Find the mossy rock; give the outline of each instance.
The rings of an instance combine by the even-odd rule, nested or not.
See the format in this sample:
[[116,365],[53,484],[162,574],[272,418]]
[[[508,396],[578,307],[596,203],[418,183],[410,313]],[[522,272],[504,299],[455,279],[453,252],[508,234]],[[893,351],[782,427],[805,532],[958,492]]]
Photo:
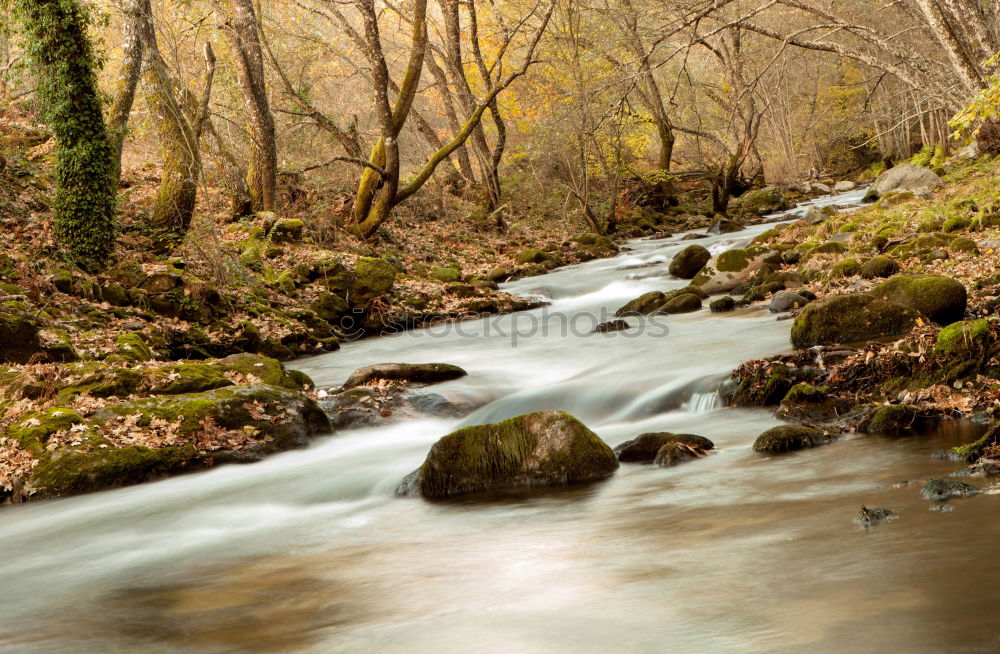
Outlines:
[[800,381],[801,370],[797,368],[791,368],[782,364],[778,364],[766,369],[759,369],[744,377],[735,376],[731,379],[730,383],[723,387],[723,394],[727,404],[738,407],[757,407],[778,405],[794,385]]
[[122,307],[130,304],[130,300],[128,292],[119,284],[109,284],[102,289],[102,295],[103,299],[113,306]]
[[921,412],[919,408],[911,405],[900,404],[898,405],[885,405],[876,410],[868,424],[867,431],[871,433],[892,434],[898,435],[912,432],[920,417]]
[[556,257],[553,255],[538,249],[527,249],[518,253],[516,257],[516,262],[521,265],[534,263],[539,264],[549,261],[557,261]]
[[647,315],[653,313],[663,305],[666,301],[666,294],[659,291],[652,291],[642,295],[635,299],[625,304],[616,311],[615,316],[620,317],[624,315]]
[[674,276],[683,279],[693,279],[698,272],[706,265],[711,258],[710,252],[705,248],[699,245],[690,245],[676,255],[672,260],[669,266],[669,273]]
[[971,463],[979,460],[983,455],[987,449],[1000,443],[1000,428],[994,426],[984,434],[980,439],[962,446],[952,448],[951,453],[957,458],[965,460]]
[[944,221],[941,230],[946,233],[957,232],[967,230],[972,224],[971,218],[967,216],[953,216]]
[[778,187],[767,187],[756,191],[749,192],[740,197],[737,203],[741,209],[759,215],[764,215],[781,211],[791,208],[790,204]]
[[949,246],[952,251],[966,254],[977,255],[980,253],[976,242],[971,239],[963,237],[960,237],[953,240]]
[[304,234],[305,224],[302,220],[296,219],[286,219],[275,222],[269,233],[269,238],[275,243],[279,244],[300,242]]
[[657,453],[668,443],[678,443],[705,450],[712,450],[715,446],[713,442],[707,438],[692,434],[678,434],[667,432],[655,432],[642,434],[615,447],[613,451],[618,460],[623,463],[633,463],[652,464],[657,457]]
[[844,243],[837,241],[827,241],[827,242],[820,244],[811,251],[810,255],[823,254],[842,254],[847,252],[847,248]]
[[303,372],[292,369],[286,369],[279,361],[272,358],[246,353],[237,353],[214,362],[213,366],[225,372],[234,372],[255,377],[263,383],[268,385],[291,390],[299,390],[313,388],[315,383]]
[[151,349],[139,334],[133,333],[126,333],[117,336],[116,341],[118,348],[118,353],[129,361],[138,362],[147,362],[153,360],[153,354]]
[[750,262],[749,252],[744,249],[734,249],[720,253],[716,260],[716,267],[719,272],[740,272],[747,268]]
[[947,325],[963,319],[967,305],[967,291],[961,283],[952,278],[938,275],[917,274],[895,275],[877,287],[872,292],[878,297],[920,313],[938,324]]
[[676,314],[688,313],[700,310],[702,307],[702,298],[693,293],[682,293],[666,301],[655,313],[671,315]]
[[831,439],[829,435],[819,430],[803,426],[785,425],[767,430],[756,439],[753,445],[755,451],[767,453],[782,453],[800,450],[814,447],[828,443]]
[[887,278],[899,272],[901,268],[898,262],[887,256],[877,256],[868,261],[861,267],[860,274],[864,279]]
[[846,258],[837,262],[833,267],[831,271],[831,277],[836,278],[851,277],[859,274],[861,270],[860,264],[854,258]]
[[30,485],[36,489],[35,497],[39,499],[82,494],[117,487],[127,486],[203,468],[206,460],[192,444],[181,447],[168,447],[155,449],[139,446],[116,448],[111,447],[85,452],[69,451],[56,453],[42,461],[35,469],[30,478]]
[[844,344],[895,336],[907,331],[913,326],[918,316],[916,312],[906,307],[891,303],[868,294],[851,294],[826,297],[809,304],[795,320],[791,332],[791,341],[797,347],[802,348],[839,343]]
[[75,425],[83,423],[84,419],[73,408],[57,406],[28,413],[18,417],[16,421],[9,427],[4,435],[8,438],[18,442],[22,448],[34,451],[41,449],[50,436],[58,432],[70,429]]
[[443,283],[458,282],[461,278],[461,271],[452,267],[437,267],[430,270],[430,277],[435,280]]
[[0,362],[19,363],[28,363],[31,358],[42,351],[42,348],[38,334],[38,325],[34,320],[17,315],[6,313],[0,313]]
[[394,264],[385,259],[364,257],[357,261],[350,287],[350,294],[348,299],[354,306],[367,306],[375,299],[387,294],[392,288],[397,276],[397,270]]
[[735,309],[736,305],[735,299],[729,296],[725,296],[725,297],[712,301],[709,306],[711,313],[722,313],[732,311]]
[[672,467],[701,458],[706,454],[698,449],[680,443],[670,442],[662,446],[658,451],[654,460],[654,464],[660,467]]
[[611,476],[619,466],[612,449],[577,419],[564,412],[547,411],[523,415],[495,424],[466,427],[444,437],[435,443],[422,466],[404,480],[397,492],[404,495],[419,494],[427,498],[443,498],[458,495],[512,488],[559,486],[597,481]]
[[319,295],[314,302],[309,305],[310,309],[319,317],[329,323],[334,325],[338,324],[342,317],[348,314],[351,310],[349,302],[343,297],[331,292],[326,292]]
[[989,322],[985,319],[962,321],[954,323],[945,327],[939,332],[934,350],[935,354],[953,357],[960,357],[981,356],[993,342],[993,337]]

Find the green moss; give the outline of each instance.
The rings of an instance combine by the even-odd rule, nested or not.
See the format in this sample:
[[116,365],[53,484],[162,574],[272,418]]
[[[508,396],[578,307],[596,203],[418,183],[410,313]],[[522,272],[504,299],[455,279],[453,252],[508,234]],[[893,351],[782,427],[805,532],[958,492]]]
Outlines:
[[792,387],[785,396],[781,403],[789,403],[796,404],[825,402],[828,397],[827,390],[823,387],[817,387],[807,383],[799,383]]
[[69,429],[73,426],[84,422],[83,418],[73,409],[66,407],[52,407],[39,411],[33,412],[20,416],[15,423],[7,431],[6,436],[16,441],[23,447],[30,450],[38,450],[53,433]]
[[947,233],[961,231],[968,229],[971,226],[972,222],[970,218],[966,216],[954,216],[947,219],[943,224],[941,230]]
[[885,278],[890,277],[899,272],[901,268],[899,263],[888,256],[881,255],[873,258],[865,263],[860,270],[860,274],[864,279]]
[[902,404],[903,405],[888,405],[880,407],[873,416],[868,427],[868,431],[876,433],[893,434],[907,433],[912,430],[920,414],[920,410],[914,406]]
[[939,332],[934,350],[936,354],[948,356],[971,356],[983,353],[992,341],[992,333],[989,323],[985,318],[980,320],[962,321],[954,323],[944,328]]
[[[619,466],[612,449],[574,417],[564,412],[546,412],[519,416],[495,424],[466,427],[444,437],[435,444],[420,470],[421,490],[427,497],[441,497],[515,486],[562,485],[609,476]],[[540,435],[548,436],[553,430],[566,434],[565,438],[546,443],[550,447],[541,447]]]
[[1000,429],[994,427],[988,431],[983,437],[974,442],[958,447],[952,448],[952,453],[958,458],[973,462],[979,459],[983,454],[986,449],[997,444],[1000,440]]
[[955,252],[978,255],[979,251],[977,245],[973,240],[964,237],[960,237],[953,240],[949,246],[950,249]]
[[921,313],[938,324],[947,325],[963,319],[967,303],[967,292],[964,286],[956,280],[945,276],[917,274],[897,275],[879,285],[873,292],[879,297],[883,297],[894,303]]
[[759,436],[754,443],[753,447],[754,451],[769,453],[782,453],[814,447],[825,443],[830,440],[828,436],[819,430],[802,426],[784,425],[766,431]]
[[275,222],[269,233],[269,238],[275,243],[291,243],[301,241],[304,234],[305,224],[302,220],[296,219],[286,219]]
[[831,273],[832,277],[837,278],[850,277],[859,274],[861,266],[854,258],[846,258],[837,262],[833,267]]
[[452,267],[439,267],[431,269],[430,274],[431,278],[443,283],[458,282],[461,278],[461,271]]
[[718,255],[716,262],[717,269],[721,272],[738,272],[744,270],[749,264],[749,254],[747,250],[743,249],[732,249],[724,252]]
[[651,291],[625,304],[616,311],[615,315],[619,317],[628,314],[638,314],[645,315],[653,313],[666,302],[667,295],[662,292],[658,291]]
[[153,359],[152,351],[139,334],[133,333],[119,334],[116,341],[120,355],[131,361],[138,362],[147,362]]
[[87,452],[60,451],[42,460],[31,476],[31,483],[37,490],[37,497],[42,498],[81,494],[114,487],[127,486],[174,474],[186,469],[191,470],[201,467],[202,459],[193,444],[182,447],[170,447],[154,449],[138,446],[119,448],[105,448]]
[[791,332],[792,343],[797,347],[803,348],[823,344],[846,344],[897,335],[911,328],[918,316],[915,312],[905,307],[892,304],[866,294],[851,294],[823,298],[809,304],[795,320]]
[[392,288],[395,282],[397,274],[396,267],[386,259],[363,257],[357,261],[353,278],[351,282],[349,301],[356,306],[366,306],[376,298],[387,294]]

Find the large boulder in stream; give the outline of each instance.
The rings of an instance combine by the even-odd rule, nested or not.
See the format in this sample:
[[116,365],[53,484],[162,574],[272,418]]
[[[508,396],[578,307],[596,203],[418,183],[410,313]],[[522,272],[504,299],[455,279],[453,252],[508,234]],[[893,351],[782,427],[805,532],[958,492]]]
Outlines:
[[918,274],[900,274],[892,277],[875,288],[872,294],[895,304],[903,306],[924,315],[932,321],[945,326],[963,319],[967,306],[967,291],[963,284],[952,278],[940,275]]
[[366,385],[377,380],[383,380],[425,384],[437,383],[455,379],[468,375],[465,370],[457,366],[440,363],[414,364],[394,363],[384,363],[363,367],[354,371],[342,386],[344,390]]
[[726,293],[746,282],[773,256],[772,251],[757,247],[742,249],[735,249],[726,251],[713,258],[692,280],[692,285],[697,286],[710,295]]
[[545,411],[522,415],[494,424],[465,427],[443,437],[434,444],[422,466],[406,477],[397,489],[398,495],[421,495],[426,498],[444,498],[458,495],[514,488],[559,486],[596,481],[612,476],[619,464],[611,448],[581,422],[567,413],[558,411]]
[[792,344],[800,348],[839,343],[844,344],[895,336],[910,330],[918,317],[917,311],[889,302],[873,295],[859,293],[844,295],[830,296],[808,304],[795,320],[791,332]]
[[708,262],[711,258],[711,253],[705,247],[698,245],[691,245],[680,252],[674,257],[669,266],[669,273],[682,279],[692,279]]
[[914,192],[924,189],[933,189],[944,185],[943,180],[930,169],[912,164],[903,164],[894,167],[881,174],[865,195],[864,201],[874,201],[879,199],[890,192],[900,192],[907,191]]
[[779,188],[771,186],[744,194],[736,202],[740,208],[748,212],[763,216],[764,215],[786,210],[791,208],[791,203],[787,200],[782,192]]
[[682,313],[701,309],[701,301],[708,298],[708,294],[700,288],[695,286],[688,286],[670,292],[652,291],[644,294],[620,307],[615,313],[616,317],[631,315],[648,315],[656,313]]
[[651,433],[645,433],[633,439],[622,443],[614,448],[614,453],[620,462],[650,464],[655,462],[658,454],[666,444],[680,444],[703,450],[711,450],[715,447],[713,442],[707,438],[692,434],[678,434],[667,432],[655,432]]
[[783,425],[766,431],[757,438],[753,445],[755,451],[766,453],[781,453],[810,448],[828,443],[831,439],[829,435],[819,430],[807,427],[795,425]]

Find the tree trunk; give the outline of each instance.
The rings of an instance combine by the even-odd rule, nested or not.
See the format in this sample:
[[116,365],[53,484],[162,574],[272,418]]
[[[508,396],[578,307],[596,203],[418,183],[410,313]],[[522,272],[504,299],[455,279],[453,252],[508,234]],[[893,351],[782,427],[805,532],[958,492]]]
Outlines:
[[143,44],[143,83],[146,102],[156,120],[163,148],[163,168],[160,186],[154,202],[152,221],[155,246],[160,249],[170,249],[182,240],[191,222],[197,199],[197,188],[201,167],[199,144],[191,122],[175,92],[175,82],[158,49],[150,1],[143,0],[143,17],[141,33]]
[[38,89],[46,122],[56,138],[56,149],[54,211],[57,237],[82,264],[90,268],[102,267],[113,256],[116,232],[115,219],[116,190],[113,161],[113,146],[105,124],[94,70],[95,64],[92,49],[87,37],[87,20],[85,11],[76,0],[15,0],[14,9],[24,28],[27,52],[38,71]]
[[[269,106],[265,80],[262,49],[258,29],[258,20],[251,0],[231,0],[231,13],[224,19],[222,27],[234,52],[239,81],[253,141],[247,171],[247,184],[255,210],[272,212],[275,208],[275,196],[277,180],[277,150],[274,119]],[[212,0],[217,12],[223,15],[221,4],[218,0]]]
[[116,183],[120,183],[121,163],[125,137],[138,83],[142,70],[143,47],[140,34],[143,17],[142,0],[126,0],[123,5],[123,51],[121,67],[115,86],[115,94],[109,111],[108,124],[113,150],[113,173]]

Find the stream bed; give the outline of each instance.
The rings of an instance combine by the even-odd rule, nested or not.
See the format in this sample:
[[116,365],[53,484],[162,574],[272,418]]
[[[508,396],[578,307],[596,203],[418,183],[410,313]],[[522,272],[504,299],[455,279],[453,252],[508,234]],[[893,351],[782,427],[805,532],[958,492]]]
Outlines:
[[[990,494],[954,502],[952,511],[939,511],[903,481],[948,475],[961,465],[930,458],[930,452],[969,440],[959,427],[911,438],[854,437],[814,450],[772,458],[751,451],[755,436],[779,423],[768,410],[723,409],[714,389],[742,361],[787,351],[790,324],[757,307],[720,315],[702,312],[637,321],[627,333],[593,334],[593,327],[642,292],[686,285],[665,275],[666,263],[689,242],[676,238],[632,241],[621,255],[503,285],[509,292],[548,300],[542,309],[347,343],[341,351],[294,363],[323,387],[337,386],[357,367],[380,362],[445,362],[464,367],[469,376],[427,389],[456,404],[480,407],[461,417],[419,419],[342,432],[250,466],[231,466],[151,484],[57,501],[4,508],[0,513],[0,653],[401,653],[812,652],[1000,652],[1000,585],[993,556],[1000,542],[999,498]],[[544,408],[565,410],[578,417],[612,446],[648,431],[688,432],[712,438],[718,453],[674,469],[624,464],[610,480],[587,486],[433,502],[393,496],[398,481],[421,463],[433,442],[460,425],[485,423]],[[901,518],[867,531],[852,521],[862,505],[891,507]],[[768,224],[696,241],[716,252],[743,245]],[[818,202],[857,202],[861,191]]]

